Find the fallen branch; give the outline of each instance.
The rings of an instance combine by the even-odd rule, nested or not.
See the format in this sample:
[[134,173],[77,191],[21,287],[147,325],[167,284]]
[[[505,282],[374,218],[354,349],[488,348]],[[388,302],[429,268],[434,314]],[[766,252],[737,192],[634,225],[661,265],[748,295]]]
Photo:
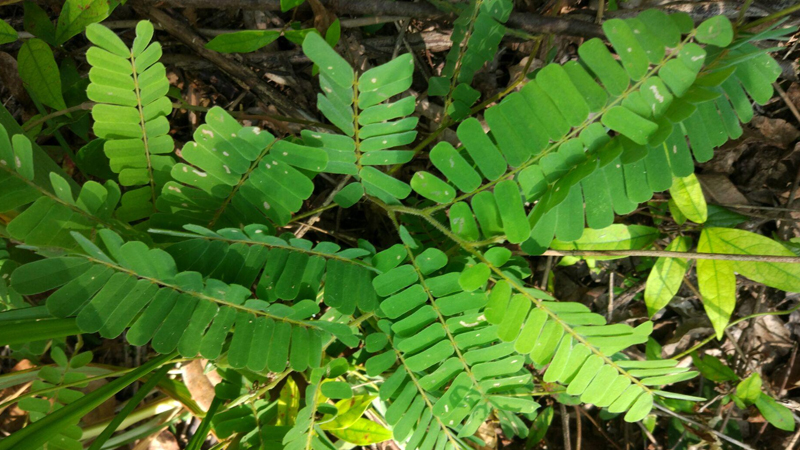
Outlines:
[[[416,19],[432,19],[449,16],[448,14],[425,2],[414,3],[398,1],[376,0],[322,0],[323,4],[334,12],[340,15],[397,16],[412,17]],[[508,26],[536,34],[551,34],[568,35],[588,38],[604,36],[600,26],[591,22],[554,17],[549,17],[521,12],[514,12],[507,22]],[[218,9],[224,8],[254,10],[280,11],[280,0],[164,0],[163,3],[173,7],[213,8]]]
[[316,117],[289,99],[277,89],[264,81],[255,73],[245,65],[236,61],[231,57],[205,48],[206,40],[187,24],[156,8],[151,8],[138,4],[133,7],[140,14],[146,16],[158,23],[168,32],[201,56],[229,75],[243,88],[253,93],[266,110],[266,106],[273,105],[282,113],[289,116],[306,120],[316,121]]
[[[300,49],[293,50],[245,53],[236,56],[250,66],[256,64],[265,69],[282,70],[289,64],[311,64],[310,60],[304,55]],[[413,50],[426,50],[434,53],[447,51],[452,45],[448,34],[437,32],[424,32],[419,34],[408,33],[405,38]],[[215,67],[214,63],[206,59],[188,54],[174,54],[170,53],[162,56],[161,61],[166,65],[174,65],[184,69],[193,70],[203,70]],[[372,38],[364,39],[362,43],[366,48],[391,55],[396,39],[392,36],[380,36]]]

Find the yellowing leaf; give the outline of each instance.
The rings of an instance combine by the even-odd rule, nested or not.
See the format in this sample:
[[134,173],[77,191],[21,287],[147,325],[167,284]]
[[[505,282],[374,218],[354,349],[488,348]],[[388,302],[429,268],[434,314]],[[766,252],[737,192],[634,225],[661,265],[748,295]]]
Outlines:
[[686,218],[696,223],[704,223],[708,217],[707,205],[700,185],[695,175],[693,174],[683,178],[674,178],[672,186],[669,191],[673,201]]
[[[742,230],[729,228],[706,228],[701,236],[713,245],[715,253],[750,255],[797,256],[778,242],[764,236]],[[782,290],[794,292],[800,291],[800,264],[744,261],[731,261],[733,270],[751,280]]]
[[323,417],[320,427],[325,430],[343,429],[349,427],[360,418],[375,398],[377,396],[363,395],[359,395],[352,398],[338,401],[336,405],[338,412],[337,416],[330,421],[330,416]]
[[[731,261],[717,260],[697,260],[697,271],[698,285],[706,312],[719,339],[721,339],[735,307],[736,279]],[[705,229],[698,244],[698,251],[702,253],[718,253],[719,249],[713,244],[717,243],[709,239]]]
[[277,426],[285,425],[289,426],[294,425],[296,416],[299,409],[299,402],[300,396],[298,387],[294,381],[290,378],[288,378],[283,388],[281,389],[278,401],[278,409],[276,423]]
[[[687,260],[682,258],[658,258],[647,279],[644,296],[649,316],[651,317],[668,304],[678,291],[681,285],[688,266]],[[691,238],[679,236],[666,247],[666,251],[677,251],[684,252],[688,251],[691,246]]]
[[334,430],[328,430],[331,434],[344,441],[357,445],[369,445],[385,441],[392,438],[392,432],[381,425],[364,418],[359,418],[349,428]]

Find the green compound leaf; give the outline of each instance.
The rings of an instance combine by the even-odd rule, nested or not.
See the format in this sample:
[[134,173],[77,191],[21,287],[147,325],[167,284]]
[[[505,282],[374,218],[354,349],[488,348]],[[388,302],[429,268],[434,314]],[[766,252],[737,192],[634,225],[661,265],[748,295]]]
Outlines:
[[120,185],[139,188],[127,190],[121,198],[121,206],[116,214],[119,219],[128,222],[147,218],[154,212],[157,194],[168,179],[170,169],[175,163],[172,157],[174,146],[167,117],[173,108],[171,102],[166,96],[169,86],[165,67],[159,62],[162,52],[159,42],[151,42],[154,29],[150,21],[140,21],[136,27],[136,37],[130,49],[111,29],[95,23],[86,27],[86,36],[95,45],[87,51],[87,61],[93,66],[89,73],[90,84],[87,89],[89,99],[96,102],[92,110],[95,134],[99,137],[105,139],[104,150],[109,159],[112,171],[119,174]]
[[[600,39],[591,39],[577,49],[581,61],[546,65],[520,91],[507,95],[500,103],[486,110],[485,116],[488,132],[476,121],[467,118],[456,131],[474,167],[465,166],[443,144],[431,151],[431,161],[439,172],[429,171],[441,187],[450,186],[460,191],[454,196],[427,197],[441,204],[430,207],[428,212],[446,211],[453,231],[464,239],[505,238],[517,244],[525,231],[516,221],[498,217],[502,203],[489,201],[487,194],[506,181],[517,182],[525,203],[530,235],[520,246],[526,253],[541,254],[555,238],[564,243],[579,239],[586,225],[593,229],[602,229],[614,223],[614,214],[627,214],[658,192],[671,188],[672,176],[680,178],[692,175],[695,160],[702,162],[709,160],[718,146],[741,136],[741,123],[753,118],[748,96],[760,104],[772,97],[772,83],[781,73],[774,60],[751,44],[742,40],[727,52],[708,51],[688,38],[681,41],[681,34],[691,32],[691,18],[684,14],[667,15],[657,10],[647,10],[636,18],[608,20],[604,25],[614,52]],[[710,76],[703,71],[711,61],[724,72]],[[473,180],[478,168],[485,181],[477,187]],[[446,90],[444,79],[433,79],[441,94]],[[617,134],[609,136],[608,127]]]
[[708,217],[708,208],[700,185],[695,175],[693,174],[687,177],[679,178],[674,178],[672,186],[669,191],[672,199],[685,217],[694,222],[700,224],[704,223]]
[[89,180],[80,188],[56,166],[52,167],[47,164],[52,162],[43,150],[30,141],[20,130],[9,139],[7,130],[0,124],[0,196],[3,200],[0,210],[4,212],[30,205],[12,218],[5,227],[8,235],[21,242],[37,246],[52,246],[71,249],[77,246],[70,232],[90,234],[100,227],[112,228],[129,237],[140,234],[110,218],[120,198],[119,187],[111,180],[102,185]]
[[[322,344],[333,335],[354,346],[358,343],[347,326],[332,320],[307,321],[307,318],[319,312],[319,307],[313,302],[298,301],[291,307],[284,305],[271,306],[267,301],[253,299],[249,289],[212,278],[204,279],[199,272],[179,271],[173,256],[160,249],[150,249],[140,241],[123,242],[119,236],[107,230],[100,230],[100,239],[109,250],[106,254],[90,241],[76,234],[79,243],[89,255],[48,258],[21,266],[12,275],[12,284],[20,293],[31,294],[56,289],[47,300],[48,310],[57,317],[76,316],[78,326],[85,332],[98,332],[105,337],[116,337],[128,328],[126,336],[131,345],[145,345],[148,341],[160,354],[177,350],[185,356],[201,354],[210,359],[219,358],[231,331],[227,360],[231,367],[259,372],[266,370],[281,372],[288,365],[297,370],[320,366]],[[284,297],[293,299],[307,291],[299,289],[302,282],[319,287],[320,280],[302,279],[311,255],[299,249],[281,262],[282,253],[275,253],[273,262],[287,269],[278,278],[274,291]],[[234,278],[250,273],[248,287],[260,271],[242,270],[241,266],[232,266],[229,258],[221,269],[227,272],[219,277],[229,279],[232,268]],[[264,229],[248,227],[249,240],[276,243],[269,237],[261,238]],[[275,272],[268,270],[263,281],[272,290]],[[318,274],[324,259],[318,255],[313,261],[317,268],[311,271]],[[280,250],[289,247],[285,241],[281,244],[273,249]],[[198,262],[192,253],[179,252]],[[218,264],[226,259],[223,254],[221,260],[207,261]],[[338,281],[347,283],[348,277],[339,277]],[[350,292],[358,291],[356,287],[348,285]],[[271,352],[263,352],[262,348],[272,348]],[[236,254],[237,261],[247,260]],[[245,237],[239,229],[237,237]],[[309,297],[316,298],[313,289]],[[200,241],[189,247],[197,248]]]

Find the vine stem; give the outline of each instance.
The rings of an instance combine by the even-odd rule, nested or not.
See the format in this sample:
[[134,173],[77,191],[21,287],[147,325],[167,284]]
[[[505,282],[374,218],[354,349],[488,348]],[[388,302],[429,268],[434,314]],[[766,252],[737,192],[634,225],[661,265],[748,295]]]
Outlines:
[[53,112],[42,117],[36,120],[23,125],[23,130],[27,132],[32,129],[39,125],[44,123],[53,118],[69,114],[76,111],[83,110],[91,110],[95,103],[88,101],[77,105],[64,109]]
[[762,255],[751,255],[712,253],[681,252],[657,250],[547,250],[542,254],[545,256],[558,256],[603,257],[614,256],[629,257],[633,256],[650,257],[663,257],[702,260],[718,260],[739,261],[760,262],[787,263],[800,264],[800,257],[788,256]]

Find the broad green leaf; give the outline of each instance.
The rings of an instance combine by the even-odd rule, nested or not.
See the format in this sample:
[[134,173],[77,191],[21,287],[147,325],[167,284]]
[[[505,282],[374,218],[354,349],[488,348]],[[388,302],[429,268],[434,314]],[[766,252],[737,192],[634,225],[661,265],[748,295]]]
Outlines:
[[304,3],[305,0],[281,0],[280,3],[282,12],[285,12]]
[[[736,279],[733,268],[729,261],[713,260],[697,260],[697,273],[698,287],[701,294],[704,307],[710,321],[716,333],[718,339],[722,339],[726,327],[736,304]],[[698,246],[698,251],[705,247]]]
[[786,431],[793,432],[795,429],[795,422],[791,411],[786,407],[778,403],[767,394],[761,393],[755,403],[757,408],[768,422],[777,428]]
[[683,225],[688,219],[684,214],[678,207],[674,199],[672,197],[668,202],[668,207],[674,221],[679,225]]
[[37,4],[32,1],[26,1],[23,3],[24,11],[23,24],[24,30],[52,45],[56,45],[55,38],[55,27],[50,18],[48,13]]
[[55,35],[56,43],[60,45],[64,43],[72,37],[80,33],[90,24],[102,21],[110,14],[111,10],[108,0],[67,0],[64,4],[59,16]]
[[701,224],[707,220],[708,216],[707,205],[700,185],[695,175],[693,174],[685,178],[673,178],[673,184],[669,191],[673,201],[683,214],[690,220],[696,223]]
[[700,359],[696,353],[692,353],[692,358],[694,366],[698,368],[703,376],[708,379],[715,382],[733,381],[738,380],[738,377],[733,370],[717,358],[710,355],[705,355]]
[[[682,258],[669,258],[663,257],[657,259],[647,279],[644,297],[650,318],[667,305],[678,291],[681,285],[688,266],[687,260]],[[668,251],[688,252],[691,247],[691,238],[684,236],[678,236],[664,249]]]
[[762,380],[758,373],[753,373],[747,378],[740,382],[737,386],[735,395],[746,404],[752,404],[757,401],[761,394]]
[[[17,134],[12,137],[12,144],[14,152],[14,166],[18,173],[30,181],[34,180],[35,170],[33,159],[33,149],[30,141],[25,135]],[[60,176],[52,172],[51,171],[50,177],[52,181],[54,175],[62,180],[64,180]]]
[[695,35],[698,41],[707,44],[714,45],[720,47],[724,47],[730,44],[733,38],[733,28],[728,18],[723,15],[717,15],[705,21],[698,26]]
[[[795,256],[790,250],[773,240],[761,235],[742,230],[730,228],[705,228],[702,233],[700,242],[705,244],[702,248],[698,245],[698,251],[729,254],[752,255]],[[792,292],[800,291],[800,264],[745,261],[729,261],[732,270],[754,281],[779,289]]]
[[[580,239],[572,242],[563,242],[555,239],[551,245],[551,249],[560,250],[622,250],[641,249],[650,245],[659,235],[658,230],[649,226],[615,224],[600,230],[586,229]],[[622,257],[610,256],[608,257],[592,257],[592,259],[617,259]]]
[[554,415],[554,410],[552,406],[550,406],[539,412],[539,413],[532,423],[526,443],[526,448],[534,448],[543,439],[548,431]]
[[388,440],[392,438],[392,432],[381,425],[364,418],[358,418],[350,427],[342,429],[328,430],[332,435],[346,442],[357,445],[366,446]]
[[[736,304],[736,278],[732,261],[720,260],[697,260],[697,273],[698,285],[706,312],[716,332],[718,339],[721,339]],[[708,233],[708,229],[703,229],[698,245],[698,253],[719,253],[721,249],[720,243],[713,236]]]
[[18,33],[4,20],[0,20],[0,45],[10,43],[16,41],[18,38]]
[[723,227],[732,228],[747,221],[748,217],[720,206],[711,204],[712,205],[708,205],[708,218],[705,224],[708,227]]
[[66,109],[66,105],[62,94],[59,70],[49,45],[40,39],[31,39],[24,43],[18,54],[18,67],[20,76],[25,86],[35,99],[46,105],[58,110]]
[[279,38],[281,34],[279,31],[261,30],[247,30],[218,35],[206,44],[206,48],[223,53],[246,53],[255,51],[270,44]]
[[350,426],[361,417],[373,401],[378,396],[366,395],[360,395],[347,399],[341,400],[336,403],[338,414],[332,420],[326,421],[323,417],[323,422],[320,427],[325,430],[342,429]]

